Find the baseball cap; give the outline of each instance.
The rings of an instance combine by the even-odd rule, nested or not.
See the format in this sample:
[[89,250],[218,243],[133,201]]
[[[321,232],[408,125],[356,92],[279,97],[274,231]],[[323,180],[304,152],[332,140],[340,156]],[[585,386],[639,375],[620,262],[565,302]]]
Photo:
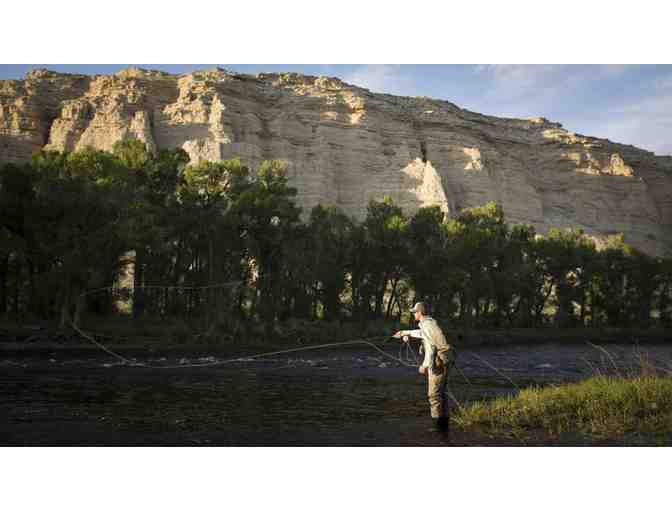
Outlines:
[[414,312],[419,311],[424,314],[426,313],[427,308],[425,303],[423,302],[416,302],[412,308],[411,307],[411,312]]

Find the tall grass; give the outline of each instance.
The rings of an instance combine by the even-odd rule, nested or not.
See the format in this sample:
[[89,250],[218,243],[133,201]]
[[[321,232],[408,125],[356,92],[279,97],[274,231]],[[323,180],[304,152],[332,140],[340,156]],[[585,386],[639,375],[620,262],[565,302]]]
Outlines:
[[598,437],[613,437],[635,432],[650,434],[668,434],[672,432],[672,377],[643,373],[636,377],[623,377],[595,376],[581,382],[558,386],[526,388],[515,396],[500,398],[487,402],[477,402],[465,407],[453,420],[462,428],[479,427],[495,433],[509,431],[520,433],[541,429],[551,434],[561,434],[567,432],[579,432]]

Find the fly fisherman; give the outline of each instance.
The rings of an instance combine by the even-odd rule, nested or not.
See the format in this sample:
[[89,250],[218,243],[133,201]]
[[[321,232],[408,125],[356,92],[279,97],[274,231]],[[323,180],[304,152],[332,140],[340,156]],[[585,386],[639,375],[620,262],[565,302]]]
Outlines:
[[424,352],[424,360],[419,369],[420,373],[428,376],[428,397],[431,415],[437,430],[448,433],[449,425],[449,411],[446,396],[446,390],[448,374],[454,359],[454,348],[448,344],[442,331],[435,319],[427,315],[427,307],[425,303],[419,302],[411,308],[420,329],[414,330],[401,330],[394,334],[394,338],[402,338],[406,342],[412,337],[421,339]]

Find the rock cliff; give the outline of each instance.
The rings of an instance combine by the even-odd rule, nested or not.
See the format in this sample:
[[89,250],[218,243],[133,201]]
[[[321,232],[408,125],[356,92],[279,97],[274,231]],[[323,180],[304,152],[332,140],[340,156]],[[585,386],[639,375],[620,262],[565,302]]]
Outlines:
[[306,212],[317,203],[334,204],[361,219],[370,199],[389,195],[409,213],[421,206],[437,204],[450,213],[493,200],[501,203],[510,223],[531,223],[543,234],[551,227],[580,227],[598,239],[621,231],[628,242],[652,254],[672,255],[672,157],[662,157],[635,147],[569,132],[542,117],[525,120],[496,118],[471,112],[446,101],[377,94],[332,78],[287,74],[242,75],[218,69],[181,75],[130,68],[116,74],[93,76],[61,74],[45,70],[31,71],[24,80],[0,81],[0,162],[25,160],[37,149],[75,150],[88,146],[108,150],[120,139],[137,137],[153,149],[183,147],[193,160],[240,158],[253,167],[264,159],[283,159],[289,163],[290,182],[298,189],[298,201]]

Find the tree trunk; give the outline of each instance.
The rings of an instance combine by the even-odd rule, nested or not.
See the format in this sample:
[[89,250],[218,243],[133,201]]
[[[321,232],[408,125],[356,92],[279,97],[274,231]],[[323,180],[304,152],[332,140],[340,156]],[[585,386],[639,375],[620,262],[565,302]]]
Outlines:
[[652,308],[651,304],[653,300],[651,293],[647,293],[647,295],[642,298],[640,302],[638,313],[639,317],[639,326],[647,329],[650,325],[651,308]]
[[8,295],[7,290],[8,286],[9,262],[9,253],[0,256],[0,317],[5,315],[8,310]]
[[145,307],[145,292],[142,286],[143,286],[144,277],[143,273],[144,251],[140,248],[135,251],[133,285],[133,306],[132,311],[133,319],[137,319],[143,315]]
[[218,319],[218,315],[216,293],[216,289],[212,287],[215,283],[215,252],[213,234],[211,233],[208,239],[208,284],[207,295],[208,297],[207,302],[208,312],[207,314],[209,326],[211,326]]
[[59,329],[64,329],[67,324],[71,322],[70,307],[71,287],[69,278],[67,278],[64,285],[63,298],[61,305],[61,309],[59,325]]
[[581,294],[580,305],[580,321],[581,327],[585,327],[586,305],[586,292],[582,290]]
[[376,295],[375,308],[375,313],[376,319],[381,318],[382,314],[385,292],[389,278],[389,275],[386,273],[384,274]]
[[595,290],[591,287],[588,294],[590,313],[590,319],[589,323],[591,328],[595,328],[597,326],[598,312],[596,304],[595,294]]
[[662,293],[659,306],[660,312],[660,321],[665,327],[669,327],[672,323],[672,314],[670,308],[670,283],[668,282],[665,286]]
[[28,278],[29,286],[27,310],[33,315],[37,315],[37,311],[36,307],[37,303],[37,296],[35,278],[35,272],[34,265],[30,258],[25,261],[27,262]]
[[14,291],[13,295],[14,307],[14,315],[18,318],[20,314],[20,294],[21,270],[21,266],[17,257],[14,262],[15,267],[14,276],[15,274],[14,285]]
[[182,308],[179,289],[177,288],[180,283],[183,247],[181,239],[177,245],[177,251],[175,263],[173,269],[173,277],[172,281],[174,289],[173,290],[173,296],[170,303],[168,310],[170,315],[179,315],[183,311]]
[[75,308],[73,320],[74,325],[79,326],[81,317],[84,311],[86,300],[86,296],[82,295],[79,288],[76,286],[74,286],[72,294],[75,301]]
[[458,319],[460,323],[464,324],[465,318],[465,305],[466,307],[465,299],[465,295],[464,291],[458,291],[459,310]]
[[393,284],[391,291],[390,297],[388,301],[388,305],[386,311],[386,316],[385,314],[386,319],[389,319],[394,301],[396,300],[396,290],[399,280],[399,278],[395,278]]

